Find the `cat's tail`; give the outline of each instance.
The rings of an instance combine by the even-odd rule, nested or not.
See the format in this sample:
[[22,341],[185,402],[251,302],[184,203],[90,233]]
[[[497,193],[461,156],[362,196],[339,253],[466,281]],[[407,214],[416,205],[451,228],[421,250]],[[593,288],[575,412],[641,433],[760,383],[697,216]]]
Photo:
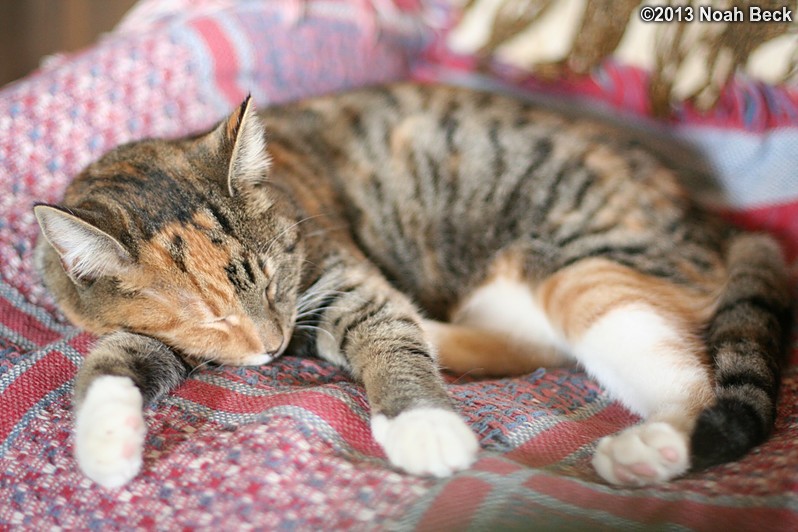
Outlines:
[[739,458],[769,435],[774,422],[781,370],[785,356],[791,320],[790,291],[785,263],[778,245],[768,236],[747,234],[734,236],[727,253],[728,280],[706,333],[708,351],[714,366],[716,403],[702,412],[697,421],[691,441],[692,469],[700,469]]

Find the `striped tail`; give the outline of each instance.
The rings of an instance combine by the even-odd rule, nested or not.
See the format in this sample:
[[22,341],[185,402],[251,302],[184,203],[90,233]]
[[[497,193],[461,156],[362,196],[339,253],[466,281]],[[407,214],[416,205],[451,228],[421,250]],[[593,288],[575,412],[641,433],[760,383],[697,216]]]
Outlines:
[[781,370],[785,357],[791,320],[791,300],[787,272],[779,247],[772,239],[759,235],[738,235],[733,239],[727,255],[728,281],[706,334],[708,350],[714,364],[716,403],[702,412],[697,421],[691,441],[693,469],[700,469],[737,459],[767,438],[774,423]]

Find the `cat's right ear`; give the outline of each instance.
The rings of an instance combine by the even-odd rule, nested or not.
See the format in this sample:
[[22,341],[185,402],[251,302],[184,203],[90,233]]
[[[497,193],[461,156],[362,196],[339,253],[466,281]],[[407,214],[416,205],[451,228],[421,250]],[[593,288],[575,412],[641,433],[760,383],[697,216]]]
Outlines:
[[266,135],[264,127],[255,111],[251,96],[247,96],[240,106],[227,117],[211,134],[218,151],[225,157],[227,165],[226,185],[228,192],[231,197],[238,193],[240,183],[259,181],[267,178],[270,162],[270,157],[266,149]]
[[44,236],[59,255],[65,271],[74,281],[91,280],[104,276],[117,275],[126,271],[133,265],[133,260],[129,253],[116,239],[84,220],[58,207],[44,204],[39,204],[34,207],[34,213]]

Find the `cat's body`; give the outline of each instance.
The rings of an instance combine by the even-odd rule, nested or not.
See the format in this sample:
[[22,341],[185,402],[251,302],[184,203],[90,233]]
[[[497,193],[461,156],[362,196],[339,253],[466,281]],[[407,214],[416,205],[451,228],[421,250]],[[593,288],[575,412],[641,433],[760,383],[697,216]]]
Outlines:
[[[364,384],[373,410],[372,429],[392,463],[412,473],[445,475],[471,464],[477,449],[475,436],[453,412],[435,365],[435,351],[451,370],[505,375],[577,361],[631,409],[647,417],[648,422],[601,441],[593,462],[601,475],[612,483],[641,484],[671,479],[689,469],[737,458],[765,437],[772,426],[789,307],[784,266],[777,247],[765,237],[740,234],[694,206],[670,171],[639,147],[613,139],[612,132],[591,122],[570,120],[505,97],[452,88],[400,85],[315,99],[263,112],[267,135],[247,103],[211,133],[179,141],[146,141],[119,148],[88,168],[69,186],[62,208],[36,207],[45,236],[38,253],[45,278],[69,319],[97,333],[110,333],[92,352],[81,371],[76,389],[78,458],[86,474],[104,485],[120,485],[138,472],[144,432],[140,402],[155,399],[184,379],[190,365],[207,359],[229,364],[263,364],[286,350],[316,354],[345,367]],[[113,423],[96,412],[116,407]]]

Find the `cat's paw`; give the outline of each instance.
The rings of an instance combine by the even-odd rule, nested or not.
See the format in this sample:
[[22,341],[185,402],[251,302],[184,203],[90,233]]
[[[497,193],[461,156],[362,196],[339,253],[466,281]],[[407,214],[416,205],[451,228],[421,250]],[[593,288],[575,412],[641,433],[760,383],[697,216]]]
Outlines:
[[666,481],[684,474],[689,468],[689,452],[687,435],[679,432],[667,423],[655,422],[629,428],[616,435],[605,437],[600,441],[592,461],[594,468],[606,480],[611,483],[621,485],[639,486]]
[[130,378],[115,376],[102,376],[92,382],[77,413],[75,440],[75,454],[80,468],[86,476],[107,489],[118,487],[130,481],[140,470],[142,463],[142,455],[146,429],[142,408],[142,395]]
[[412,474],[444,477],[468,467],[474,462],[479,445],[475,434],[456,413],[441,408],[418,408],[403,412],[394,418],[390,419],[380,413],[373,417],[371,423],[374,438],[383,448],[392,464]]

